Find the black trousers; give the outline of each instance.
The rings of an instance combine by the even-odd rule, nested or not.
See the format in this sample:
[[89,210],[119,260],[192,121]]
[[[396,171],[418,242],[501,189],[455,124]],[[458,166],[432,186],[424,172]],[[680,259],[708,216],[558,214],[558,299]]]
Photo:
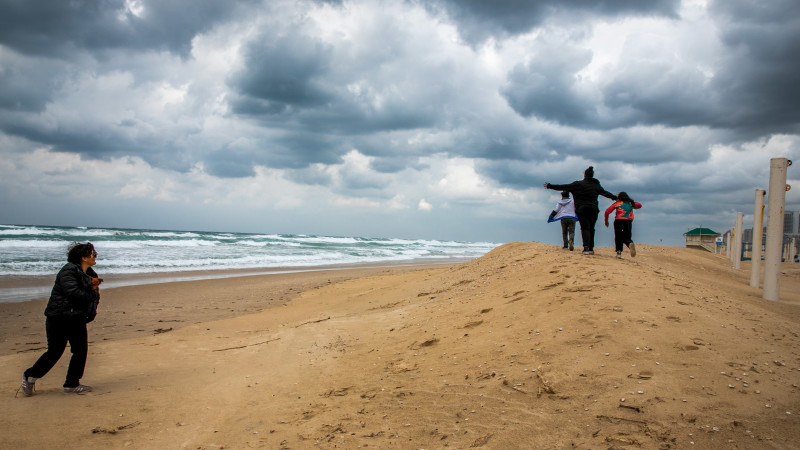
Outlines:
[[562,235],[564,248],[567,248],[569,244],[569,241],[574,240],[575,228],[575,219],[561,219]]
[[598,217],[599,211],[593,208],[589,207],[587,208],[583,208],[576,210],[581,230],[582,243],[585,251],[593,251],[595,234],[595,225]]
[[615,243],[616,251],[621,252],[623,249],[623,245],[628,246],[632,243],[632,220],[620,219],[615,219],[614,223]]
[[72,355],[63,387],[75,387],[79,385],[79,381],[83,376],[88,350],[88,336],[86,324],[79,318],[47,317],[46,322],[47,344],[47,351],[41,355],[34,365],[25,371],[25,377],[41,378],[48,373],[61,357],[69,342]]

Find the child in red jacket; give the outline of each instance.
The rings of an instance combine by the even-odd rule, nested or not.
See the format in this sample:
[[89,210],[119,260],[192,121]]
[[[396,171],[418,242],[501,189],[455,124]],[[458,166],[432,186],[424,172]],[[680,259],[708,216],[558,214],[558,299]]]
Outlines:
[[609,207],[605,212],[605,226],[609,227],[609,215],[616,210],[614,225],[616,254],[619,259],[623,249],[623,245],[628,246],[632,257],[636,257],[636,251],[635,246],[632,240],[632,223],[634,219],[634,209],[640,209],[642,205],[630,198],[626,192],[620,192],[618,195],[618,200]]

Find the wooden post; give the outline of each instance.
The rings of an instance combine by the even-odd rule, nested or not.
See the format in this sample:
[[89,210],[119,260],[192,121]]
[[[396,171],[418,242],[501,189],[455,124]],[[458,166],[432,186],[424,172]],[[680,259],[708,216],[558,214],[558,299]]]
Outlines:
[[750,285],[754,287],[758,288],[760,284],[760,277],[762,250],[763,228],[764,201],[766,192],[762,189],[755,189],[754,223],[753,230],[751,260],[751,272]]
[[782,251],[785,201],[787,169],[791,162],[785,158],[771,158],[770,163],[770,174],[767,211],[768,213],[764,271],[763,298],[768,300],[779,301],[780,297],[780,271]]

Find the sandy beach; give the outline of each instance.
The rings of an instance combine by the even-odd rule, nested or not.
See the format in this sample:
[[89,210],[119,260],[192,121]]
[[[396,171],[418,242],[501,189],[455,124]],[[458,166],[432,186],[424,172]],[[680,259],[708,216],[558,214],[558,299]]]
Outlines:
[[99,318],[89,326],[90,348],[84,383],[95,387],[94,393],[69,396],[60,392],[69,354],[38,384],[34,397],[15,396],[21,372],[45,349],[43,301],[0,304],[0,409],[0,448],[288,448],[713,448],[798,448],[800,434],[800,265],[783,264],[780,303],[761,299],[761,290],[749,286],[749,264],[736,271],[726,257],[682,248],[639,245],[637,258],[615,259],[613,248],[600,248],[593,257],[537,243],[511,243],[469,263],[448,266],[381,268],[244,277],[103,289]]

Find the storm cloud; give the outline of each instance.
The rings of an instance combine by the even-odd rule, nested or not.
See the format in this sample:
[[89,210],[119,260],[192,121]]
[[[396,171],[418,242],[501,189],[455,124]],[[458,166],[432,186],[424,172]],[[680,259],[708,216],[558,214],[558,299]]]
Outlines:
[[[765,187],[770,157],[797,158],[800,129],[800,87],[795,83],[800,66],[800,5],[791,1],[755,2],[743,0],[549,1],[409,0],[405,1],[217,0],[159,2],[154,0],[37,1],[0,0],[0,145],[4,158],[1,185],[9,223],[33,221],[30,203],[53,204],[53,195],[80,206],[79,197],[62,193],[81,187],[104,191],[108,203],[148,200],[167,210],[180,203],[184,221],[153,218],[152,226],[180,223],[186,228],[376,235],[402,235],[481,240],[541,240],[539,234],[558,236],[535,218],[550,211],[555,195],[540,188],[543,182],[570,182],[592,164],[607,189],[629,191],[647,206],[641,217],[646,240],[680,244],[680,233],[700,224],[725,230],[737,210],[750,212],[754,187]],[[126,226],[126,216],[89,211],[86,224]],[[227,223],[213,211],[240,205],[242,217]],[[310,218],[309,210],[335,219],[336,229]],[[85,184],[75,181],[96,171],[105,175]],[[789,194],[787,210],[800,210],[800,203]],[[30,192],[25,204],[11,193]]]

